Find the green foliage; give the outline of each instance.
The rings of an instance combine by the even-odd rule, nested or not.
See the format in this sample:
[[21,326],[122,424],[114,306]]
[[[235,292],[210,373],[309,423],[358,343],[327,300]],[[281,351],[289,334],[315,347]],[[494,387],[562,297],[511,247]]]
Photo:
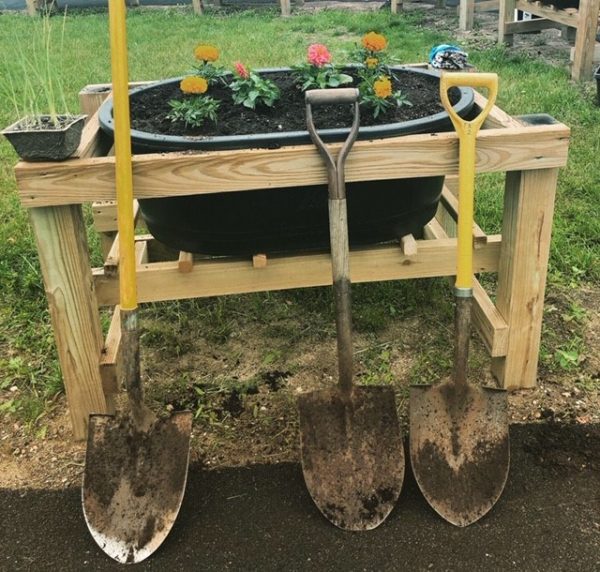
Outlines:
[[174,122],[180,121],[191,127],[200,127],[208,118],[216,123],[217,119],[217,111],[220,105],[219,101],[209,96],[200,95],[196,96],[189,96],[182,100],[172,100],[168,103],[173,110],[166,116]]
[[247,78],[239,77],[230,83],[229,87],[232,91],[233,102],[237,105],[242,105],[251,109],[255,109],[256,105],[263,105],[271,108],[280,96],[279,88],[270,80],[262,78],[256,73],[250,72]]
[[[380,114],[396,107],[409,106],[414,105],[401,90],[393,90],[392,86],[393,76],[383,76],[377,75],[375,69],[365,68],[360,73],[361,81],[359,85],[359,98],[360,104],[370,109],[376,119]],[[389,95],[379,93],[378,87],[382,82],[389,83],[391,89]]]
[[210,62],[201,62],[203,63],[193,66],[192,66],[194,74],[198,75],[206,79],[209,85],[214,85],[218,83],[224,84],[226,83],[225,78],[229,72],[222,67],[216,66]]
[[342,72],[335,66],[331,64],[327,64],[322,66],[317,66],[309,64],[294,66],[294,73],[295,79],[302,91],[314,89],[336,88],[353,82],[352,77]]

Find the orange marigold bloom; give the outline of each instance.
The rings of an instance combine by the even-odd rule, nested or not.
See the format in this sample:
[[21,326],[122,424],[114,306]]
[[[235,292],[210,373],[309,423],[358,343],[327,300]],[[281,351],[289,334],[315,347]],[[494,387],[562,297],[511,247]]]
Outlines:
[[194,53],[196,59],[201,60],[205,62],[212,62],[216,61],[219,57],[219,52],[218,48],[212,45],[208,44],[200,44],[195,48]]
[[186,76],[180,83],[180,88],[184,93],[189,94],[202,94],[206,92],[208,88],[208,83],[206,79],[202,77],[198,76]]
[[384,99],[392,95],[392,87],[390,79],[384,76],[374,82],[373,87],[375,93],[378,98]]
[[374,68],[378,65],[379,61],[378,58],[373,57],[369,57],[365,59],[365,63],[366,67],[370,68]]
[[387,46],[387,39],[382,35],[375,32],[368,32],[362,39],[362,44],[364,48],[371,51],[376,52],[384,50]]

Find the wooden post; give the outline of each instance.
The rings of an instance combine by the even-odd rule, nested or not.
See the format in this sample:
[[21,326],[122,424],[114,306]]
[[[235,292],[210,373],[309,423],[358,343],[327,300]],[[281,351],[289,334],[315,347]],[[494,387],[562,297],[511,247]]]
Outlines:
[[507,33],[506,29],[506,25],[514,21],[515,17],[516,0],[500,0],[498,31],[498,43],[501,44],[512,45],[513,43],[514,37],[512,33]]
[[390,9],[392,14],[397,14],[398,12],[398,0],[391,0],[390,3]]
[[37,12],[37,1],[35,0],[26,0],[26,4],[27,12],[29,16],[36,16]]
[[572,78],[577,81],[588,80],[592,80],[593,63],[596,33],[598,26],[598,18],[600,11],[600,0],[580,0],[578,26],[575,43],[575,51],[572,72]]
[[468,31],[472,30],[474,22],[474,18],[475,0],[460,0],[459,13],[459,29],[462,31]]
[[558,169],[547,169],[507,173],[505,191],[501,254],[498,275],[496,307],[509,326],[507,356],[492,359],[492,371],[506,389],[535,387],[536,380],[546,280]]
[[89,413],[107,413],[107,405],[103,389],[99,366],[103,343],[102,335],[87,246],[86,234],[81,207],[77,205],[55,207],[43,207],[30,209],[30,219],[34,231],[58,352],[75,438],[82,439],[86,437]]
[[280,0],[281,14],[284,17],[289,17],[291,14],[291,1],[289,0]]
[[192,0],[193,10],[196,15],[202,15],[203,11],[202,0]]

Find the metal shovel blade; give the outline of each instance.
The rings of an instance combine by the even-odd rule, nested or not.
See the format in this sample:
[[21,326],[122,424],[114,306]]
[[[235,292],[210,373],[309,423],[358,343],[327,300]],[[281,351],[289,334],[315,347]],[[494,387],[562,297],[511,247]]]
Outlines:
[[507,479],[509,467],[509,439],[507,417],[507,396],[504,390],[467,385],[458,387],[452,382],[445,382],[437,385],[412,386],[410,390],[410,455],[414,474],[422,493],[435,511],[452,524],[463,527],[475,522],[490,510],[501,495]]
[[398,423],[393,390],[387,387],[374,386],[368,387],[356,386],[345,400],[338,388],[316,391],[301,395],[298,400],[300,425],[302,466],[306,485],[316,505],[326,518],[340,528],[354,531],[369,530],[378,526],[393,509],[401,491],[405,466],[403,445]]
[[120,563],[136,563],[142,561],[154,552],[166,538],[176,518],[184,495],[189,457],[189,445],[193,415],[188,412],[177,412],[167,419],[159,419],[146,431],[137,430],[130,416],[91,415],[90,419],[82,497],[85,518],[92,536],[105,553]]

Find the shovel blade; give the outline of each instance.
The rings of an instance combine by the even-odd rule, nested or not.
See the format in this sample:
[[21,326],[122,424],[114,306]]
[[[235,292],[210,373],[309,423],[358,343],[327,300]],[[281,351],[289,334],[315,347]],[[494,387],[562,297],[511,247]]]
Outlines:
[[452,383],[447,382],[437,385],[412,386],[410,392],[410,453],[411,463],[416,480],[425,498],[438,514],[454,525],[464,527],[478,520],[492,508],[501,495],[507,479],[510,461],[509,456],[508,413],[507,395],[504,390],[471,386],[458,388]]
[[302,465],[305,481],[310,494],[318,508],[327,519],[339,528],[356,531],[373,529],[383,522],[395,505],[402,487],[405,466],[403,444],[398,421],[393,390],[387,387],[359,387],[355,386],[350,397],[344,399],[338,389],[313,391],[299,397],[299,409]]
[[90,419],[82,495],[82,499],[85,519],[93,538],[106,554],[120,563],[136,563],[145,559],[157,549],[169,533],[177,516],[184,495],[189,459],[189,445],[193,415],[188,412],[179,412],[164,420],[159,419],[146,431],[138,431],[128,416],[91,415]]

